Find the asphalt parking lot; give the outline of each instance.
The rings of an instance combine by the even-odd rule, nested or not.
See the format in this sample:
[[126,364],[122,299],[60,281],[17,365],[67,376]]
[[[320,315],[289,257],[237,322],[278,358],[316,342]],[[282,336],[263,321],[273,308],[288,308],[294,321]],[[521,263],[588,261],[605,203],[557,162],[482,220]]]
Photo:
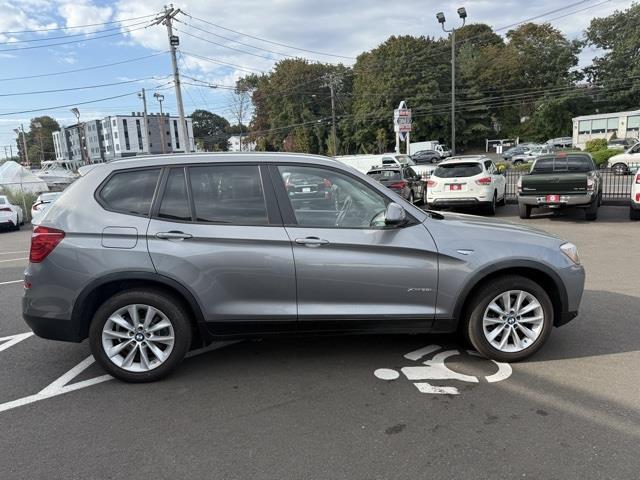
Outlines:
[[[510,367],[474,357],[455,336],[372,336],[272,339],[220,345],[187,359],[174,375],[156,384],[129,385],[108,378],[91,360],[88,345],[46,341],[30,335],[20,315],[21,276],[26,262],[30,231],[0,232],[0,479],[86,479],[90,478],[349,479],[435,478],[637,479],[640,465],[640,292],[638,247],[640,224],[628,221],[628,207],[602,207],[597,222],[586,222],[582,211],[534,216],[530,221],[518,220],[515,205],[500,208],[497,216],[554,232],[577,244],[588,275],[579,318],[554,331],[548,344],[531,359]],[[421,382],[410,380],[402,368],[426,365]]]

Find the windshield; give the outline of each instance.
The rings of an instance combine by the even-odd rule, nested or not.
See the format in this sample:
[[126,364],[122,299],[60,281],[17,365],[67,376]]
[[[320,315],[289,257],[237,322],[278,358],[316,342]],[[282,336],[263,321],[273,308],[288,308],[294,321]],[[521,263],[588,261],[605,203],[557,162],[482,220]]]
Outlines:
[[482,166],[476,162],[470,162],[468,163],[452,163],[438,166],[433,175],[440,178],[451,178],[470,177],[482,173]]
[[593,163],[590,157],[586,156],[568,156],[566,157],[555,157],[539,159],[535,164],[532,170],[532,173],[543,173],[570,172],[585,173],[594,169]]

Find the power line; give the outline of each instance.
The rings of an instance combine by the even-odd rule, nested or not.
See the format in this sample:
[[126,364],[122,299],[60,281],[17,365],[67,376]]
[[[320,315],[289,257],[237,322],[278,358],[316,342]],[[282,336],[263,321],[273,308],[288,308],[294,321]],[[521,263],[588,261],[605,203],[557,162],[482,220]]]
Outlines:
[[157,14],[153,13],[148,15],[130,18],[99,23],[87,24],[75,26],[65,27],[57,27],[38,29],[31,30],[13,31],[0,32],[0,34],[7,35],[12,34],[35,33],[52,31],[67,30],[77,29],[91,27],[107,25],[126,22],[136,20],[153,17]]
[[151,77],[121,81],[112,83],[92,85],[58,89],[24,92],[0,94],[0,97],[21,96],[39,94],[45,94],[63,92],[83,90],[106,87],[134,83],[149,80],[163,80],[169,77],[168,75],[161,78]]
[[93,100],[81,102],[77,102],[69,104],[56,106],[46,107],[35,109],[11,112],[7,113],[0,113],[0,116],[7,116],[27,113],[31,113],[52,110],[70,107],[76,107],[74,106],[89,104],[121,98],[131,95],[137,95],[138,91],[136,91],[114,96]]
[[0,49],[0,52],[18,51],[36,49],[70,44],[81,43],[94,40],[111,37],[123,35],[136,31],[138,31],[146,28],[146,26],[136,28],[115,33],[104,35],[100,35],[82,39],[63,42],[49,43],[51,44],[22,47],[4,49]]
[[291,49],[319,55],[348,59],[355,60],[357,57],[343,56],[345,55],[334,54],[313,50],[301,48],[286,44],[273,41],[258,37],[242,32],[225,27],[191,15],[187,11],[182,13],[189,17],[220,29],[241,35],[256,40],[275,45]]
[[0,82],[18,80],[55,76],[86,71],[114,66],[133,62],[151,58],[168,53],[167,51],[130,59],[106,64],[87,67],[63,71],[57,72],[38,74],[16,77],[12,77],[0,78]]
[[219,64],[223,66],[231,66],[249,73],[257,72],[260,73],[266,73],[265,71],[245,66],[241,66],[236,64],[225,62],[196,54],[187,52],[181,49],[182,54],[205,61],[212,63]]
[[[30,39],[18,40],[13,40],[0,42],[0,45],[4,45],[8,44],[12,45],[20,43],[38,42],[54,40],[64,38],[79,37],[83,37],[92,33],[78,33],[79,34],[64,35],[52,37],[34,38]],[[142,21],[144,22],[139,22],[107,29],[101,30],[100,29],[100,33],[103,33],[111,31],[119,30],[124,27],[128,28],[148,23],[147,21]],[[97,33],[99,32],[92,32]]]
[[225,48],[241,53],[272,61],[275,59],[268,57],[254,53],[232,47],[204,38],[205,37],[195,35],[185,31],[185,30],[178,29],[174,27],[174,30],[196,39],[224,48]]

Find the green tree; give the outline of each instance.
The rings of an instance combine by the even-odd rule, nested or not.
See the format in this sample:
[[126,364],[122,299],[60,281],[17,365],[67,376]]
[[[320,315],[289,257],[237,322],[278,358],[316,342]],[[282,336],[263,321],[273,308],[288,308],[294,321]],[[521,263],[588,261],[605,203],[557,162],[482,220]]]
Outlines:
[[607,17],[592,19],[585,33],[587,46],[598,48],[604,52],[594,58],[592,64],[585,69],[585,73],[590,81],[600,84],[606,89],[606,93],[603,97],[604,108],[610,111],[633,109],[637,108],[640,103],[640,30],[640,4],[634,2],[629,8],[623,11],[618,11]]
[[[55,159],[55,150],[54,150],[52,133],[60,130],[59,124],[56,120],[49,116],[41,116],[30,119],[29,128],[24,130],[27,144],[27,150],[30,163],[36,166],[43,160],[51,160]],[[16,143],[18,150],[18,157],[25,162],[22,134],[21,132],[16,138]]]
[[228,130],[230,126],[229,122],[225,118],[206,110],[197,109],[191,115],[193,126],[194,138],[202,147],[206,151],[228,151]]

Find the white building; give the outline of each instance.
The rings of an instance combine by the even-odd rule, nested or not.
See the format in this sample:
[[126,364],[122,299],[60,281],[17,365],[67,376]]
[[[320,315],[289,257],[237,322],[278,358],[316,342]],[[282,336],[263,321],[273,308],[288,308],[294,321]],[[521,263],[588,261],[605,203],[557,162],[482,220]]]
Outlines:
[[619,139],[630,138],[637,139],[640,135],[640,110],[609,113],[604,113],[582,116],[573,118],[573,146],[581,149],[585,147],[587,141],[600,138],[609,140],[614,135]]
[[[143,113],[133,111],[130,115],[118,115],[106,117],[102,119],[83,122],[78,126],[63,127],[58,131],[52,133],[56,159],[62,161],[67,160],[79,162],[97,163],[120,158],[148,154],[173,153],[184,153],[186,143],[188,152],[194,152],[195,148],[192,119],[186,118],[187,133],[189,137],[188,142],[184,142],[182,129],[179,128],[179,117],[155,114],[148,114],[148,128],[149,136],[145,135],[145,126]],[[82,154],[84,149],[84,159]]]
[[234,136],[230,136],[228,140],[228,150],[232,152],[247,151],[255,151],[256,146],[256,142],[249,141],[247,136],[242,136],[242,149],[240,143],[241,137],[236,135]]

